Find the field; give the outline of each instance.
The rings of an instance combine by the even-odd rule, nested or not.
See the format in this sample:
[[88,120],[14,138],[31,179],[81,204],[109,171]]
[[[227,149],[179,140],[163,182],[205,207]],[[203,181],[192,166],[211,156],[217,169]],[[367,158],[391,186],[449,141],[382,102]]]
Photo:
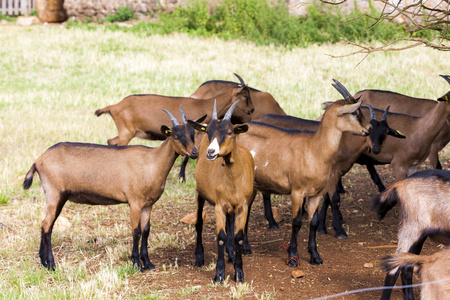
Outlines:
[[[337,79],[353,93],[366,88],[386,89],[418,97],[436,98],[448,91],[448,84],[437,75],[448,74],[450,67],[448,54],[424,48],[416,48],[396,53],[374,53],[357,66],[363,57],[332,58],[326,54],[344,54],[353,51],[350,47],[342,45],[313,46],[290,50],[273,47],[258,47],[246,42],[196,38],[179,35],[139,37],[130,33],[105,31],[101,28],[92,31],[56,26],[36,26],[25,28],[0,24],[0,298],[9,299],[174,299],[256,298],[261,299],[307,299],[383,285],[384,274],[377,268],[380,258],[395,251],[397,221],[395,208],[381,223],[369,209],[370,201],[377,192],[366,170],[356,167],[343,179],[347,192],[343,197],[342,210],[349,236],[348,240],[336,240],[330,227],[328,235],[318,235],[319,251],[325,263],[320,266],[309,265],[305,242],[308,226],[304,225],[299,234],[300,267],[306,276],[296,279],[290,277],[293,270],[284,263],[287,257],[284,244],[290,240],[290,197],[275,197],[273,204],[282,216],[280,229],[269,231],[262,212],[262,200],[258,197],[253,207],[249,235],[253,254],[244,258],[245,284],[236,284],[230,277],[223,286],[212,283],[215,270],[216,250],[214,222],[207,224],[204,233],[206,267],[194,268],[195,231],[193,226],[179,222],[181,218],[195,209],[193,172],[196,163],[189,163],[186,184],[180,183],[176,177],[182,160],[177,161],[167,180],[165,192],[153,209],[150,239],[150,258],[157,267],[154,271],[142,273],[134,271],[129,261],[132,240],[128,206],[93,207],[67,203],[55,228],[52,240],[57,272],[49,272],[41,267],[37,254],[45,202],[37,175],[32,187],[25,192],[21,187],[24,175],[37,157],[53,144],[62,141],[84,142],[106,144],[106,140],[118,134],[110,116],[95,117],[94,110],[118,102],[127,95],[149,93],[189,97],[202,82],[213,79],[234,80],[233,72],[239,74],[251,86],[271,93],[287,114],[314,119],[320,115],[322,102],[341,98],[331,85],[332,79]],[[378,296],[379,291],[346,295],[344,299],[366,299]],[[378,168],[386,185],[394,181],[389,166]],[[441,154],[443,165],[447,169],[450,156],[448,146]],[[136,138],[130,143],[157,146],[160,142],[147,142]],[[425,252],[436,252],[437,244],[426,243]],[[212,207],[207,207],[208,219],[213,219]],[[227,274],[232,274],[232,265],[227,265]],[[393,296],[400,298],[402,292],[396,291]]]

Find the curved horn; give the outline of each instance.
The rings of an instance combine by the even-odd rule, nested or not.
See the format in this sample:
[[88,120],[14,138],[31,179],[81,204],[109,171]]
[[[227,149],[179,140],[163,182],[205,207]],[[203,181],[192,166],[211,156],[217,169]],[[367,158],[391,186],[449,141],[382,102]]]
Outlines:
[[332,79],[334,83],[332,83],[332,85],[344,98],[346,100],[350,99],[352,96],[346,88],[338,81],[334,79]]
[[388,106],[385,111],[382,118],[382,121],[386,121],[387,117],[387,114],[389,110],[390,106]]
[[187,119],[185,115],[183,110],[182,109],[182,105],[180,105],[180,111],[182,118],[183,123],[186,124],[187,124]]
[[223,119],[224,120],[230,120],[233,112],[237,105],[239,101],[238,99],[236,102],[234,102],[228,110]]
[[246,86],[246,85],[244,81],[238,74],[234,73],[233,74],[239,79],[240,83],[243,87]]
[[372,120],[376,120],[376,117],[372,107],[370,104],[366,103],[367,107],[368,106],[370,113],[370,119]]
[[213,111],[212,118],[212,120],[217,120],[217,116],[216,103],[216,99],[215,99]]
[[450,84],[450,76],[448,75],[438,75],[441,76],[443,78]]
[[172,122],[173,126],[175,126],[179,125],[178,121],[177,120],[168,110],[164,109],[161,109],[168,114]]

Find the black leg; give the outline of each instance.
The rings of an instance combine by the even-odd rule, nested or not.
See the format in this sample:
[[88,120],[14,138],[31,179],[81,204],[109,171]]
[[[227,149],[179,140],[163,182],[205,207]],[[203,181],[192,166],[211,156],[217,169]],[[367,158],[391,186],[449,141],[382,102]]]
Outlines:
[[270,194],[263,194],[264,211],[265,217],[268,221],[269,225],[269,229],[279,228],[279,226],[275,220],[273,216],[273,215],[270,198]]
[[343,186],[342,182],[342,178],[340,178],[337,184],[337,188],[336,188],[338,193],[343,194],[341,193],[346,193],[345,188]]
[[310,223],[310,227],[308,245],[308,251],[311,255],[310,262],[312,264],[319,264],[319,265],[323,263],[323,261],[320,256],[317,250],[316,231],[317,231],[318,223],[318,217],[317,210],[316,210],[312,218]]
[[131,259],[133,263],[133,267],[137,269],[141,269],[141,263],[139,255],[139,244],[141,237],[141,229],[139,225],[138,227],[133,230],[133,243],[132,250]]
[[441,170],[442,170],[442,166],[439,160],[438,158],[437,163],[435,168]]
[[228,262],[233,263],[235,260],[235,250],[234,231],[235,219],[235,215],[236,214],[232,213],[231,214],[227,213],[226,216],[226,226],[227,242],[226,251],[228,255]]
[[300,229],[302,224],[302,220],[301,219],[302,215],[301,212],[302,208],[300,207],[296,217],[293,219],[292,224],[292,231],[290,243],[288,249],[287,248],[288,254],[288,265],[291,266],[297,266],[299,257],[298,253],[297,244],[298,233]]
[[181,165],[179,174],[179,178],[183,181],[181,182],[186,182],[186,176],[185,174],[186,166],[188,162],[189,158],[188,156],[184,156]]
[[366,164],[366,167],[370,175],[372,180],[377,186],[380,192],[384,191],[386,189],[374,166],[375,165],[368,163],[370,164]]
[[205,201],[205,199],[199,195],[197,197],[197,219],[195,227],[196,227],[197,238],[196,241],[196,251],[195,249],[196,265],[198,267],[200,267],[204,265],[204,251],[202,243],[202,231],[203,223],[202,214]]
[[[391,274],[388,273],[385,278],[384,287],[393,287],[400,273],[400,269],[398,269],[396,273],[391,275]],[[392,292],[392,288],[390,289],[384,289],[382,293],[381,300],[389,300]]]
[[234,278],[236,282],[243,282],[244,280],[243,264],[242,260],[242,256],[243,244],[244,234],[242,230],[240,230],[236,235],[234,239],[236,247],[236,256],[234,264],[235,272],[235,276]]
[[244,230],[243,247],[242,253],[246,255],[248,255],[252,254],[252,253],[248,240],[248,230],[249,220],[251,209],[253,202],[251,200],[248,208],[246,222]]
[[217,239],[218,251],[218,257],[216,267],[216,274],[214,280],[216,282],[218,282],[223,283],[225,279],[225,265],[224,256],[225,244],[227,241],[227,237],[224,231],[222,230],[221,230],[218,235]]
[[327,234],[326,223],[326,218],[328,206],[330,205],[330,198],[328,194],[329,193],[325,193],[323,202],[319,215],[319,222],[317,231],[322,234]]
[[151,262],[149,259],[148,252],[148,240],[150,228],[150,222],[148,222],[145,227],[142,234],[141,248],[140,251],[140,258],[143,262],[143,264],[142,271],[154,269],[155,267]]
[[331,203],[332,211],[332,226],[335,231],[335,234],[336,238],[340,239],[344,239],[348,237],[347,234],[342,226],[342,216],[340,212],[340,197],[339,193],[335,192],[332,199]]

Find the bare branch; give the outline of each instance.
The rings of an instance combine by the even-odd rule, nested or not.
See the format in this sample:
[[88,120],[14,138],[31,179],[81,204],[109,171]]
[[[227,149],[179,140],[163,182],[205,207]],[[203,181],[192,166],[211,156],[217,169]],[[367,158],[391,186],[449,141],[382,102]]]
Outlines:
[[[442,0],[438,1],[428,0],[399,1],[389,0],[374,0],[373,4],[380,10],[379,14],[375,15],[362,12],[359,16],[346,21],[342,24],[356,21],[361,18],[368,18],[375,21],[365,30],[371,30],[382,22],[396,22],[404,24],[409,37],[395,39],[380,46],[376,47],[361,44],[342,39],[346,44],[356,46],[359,50],[343,55],[329,55],[332,57],[344,57],[359,54],[365,54],[364,58],[358,63],[358,65],[371,53],[376,52],[399,51],[419,46],[424,46],[441,51],[450,51],[450,43],[444,44],[444,42],[450,42],[450,0]],[[333,5],[344,5],[348,0],[319,0],[323,3]],[[427,31],[435,35],[429,40],[415,36],[419,32],[428,32]],[[402,42],[401,46],[395,46]]]

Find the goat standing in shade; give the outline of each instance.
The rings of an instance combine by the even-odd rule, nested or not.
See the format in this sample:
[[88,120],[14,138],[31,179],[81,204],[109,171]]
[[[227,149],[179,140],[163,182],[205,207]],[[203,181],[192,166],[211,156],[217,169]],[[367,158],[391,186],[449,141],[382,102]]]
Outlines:
[[203,224],[202,213],[205,200],[214,205],[216,222],[218,253],[215,282],[223,282],[225,278],[225,267],[224,252],[228,237],[232,238],[235,232],[229,232],[226,225],[231,219],[235,219],[236,234],[234,240],[236,252],[234,260],[235,276],[236,281],[244,281],[242,257],[244,238],[244,231],[248,213],[249,201],[253,193],[254,167],[253,159],[249,151],[240,144],[236,138],[238,134],[246,132],[248,125],[232,125],[230,120],[237,103],[234,103],[227,112],[222,120],[218,120],[215,105],[211,121],[207,126],[188,120],[189,124],[195,129],[206,133],[201,142],[195,173],[196,185],[197,219],[196,224],[197,240],[195,254],[197,267],[204,265],[204,252],[202,242],[202,230]]
[[[381,220],[389,210],[399,203],[400,209],[397,253],[404,252],[408,252],[414,254],[419,254],[427,237],[435,239],[442,243],[450,245],[450,171],[430,169],[415,173],[409,177],[390,186],[387,190],[376,196],[373,200],[372,209],[376,212],[379,219]],[[402,285],[412,285],[413,267],[409,265],[405,265],[401,268],[393,268],[386,276],[384,286],[389,287],[394,285],[401,271]],[[403,288],[404,299],[414,299],[412,288]],[[389,299],[393,289],[385,289],[382,294],[382,299]]]
[[[422,117],[434,108],[439,103],[434,100],[418,98],[412,97],[389,91],[375,90],[363,90],[355,94],[355,97],[362,97],[362,102],[370,104],[375,108],[382,109],[388,105],[391,107],[391,112],[403,114],[418,117]],[[439,161],[439,153],[447,144],[450,140],[450,123],[446,126],[442,127],[439,133],[432,142],[428,158],[433,168],[442,169],[442,167]],[[373,165],[373,164],[368,163],[366,166],[372,178],[379,188],[380,192],[386,190]],[[439,98],[448,102],[450,99],[450,90],[447,93]],[[439,75],[443,78],[450,84],[450,76],[446,75]]]
[[[46,214],[41,226],[41,240],[39,254],[43,266],[51,270],[56,269],[51,244],[51,237],[54,224],[67,200],[77,203],[93,205],[107,205],[128,203],[130,207],[131,224],[133,235],[133,246],[131,258],[135,267],[144,270],[154,269],[154,265],[149,260],[147,247],[150,228],[150,216],[153,204],[158,200],[164,191],[166,178],[176,159],[180,155],[186,155],[194,158],[198,158],[198,153],[186,127],[187,120],[180,106],[180,111],[183,118],[184,124],[180,125],[174,116],[168,111],[164,110],[169,116],[173,125],[172,130],[165,125],[161,126],[161,132],[168,138],[157,148],[151,148],[143,146],[120,146],[116,147],[93,144],[75,143],[59,143],[46,150],[33,164],[27,174],[23,183],[24,189],[28,189],[32,184],[34,172],[38,172],[46,199]],[[141,247],[139,254],[139,242],[142,236]]]

